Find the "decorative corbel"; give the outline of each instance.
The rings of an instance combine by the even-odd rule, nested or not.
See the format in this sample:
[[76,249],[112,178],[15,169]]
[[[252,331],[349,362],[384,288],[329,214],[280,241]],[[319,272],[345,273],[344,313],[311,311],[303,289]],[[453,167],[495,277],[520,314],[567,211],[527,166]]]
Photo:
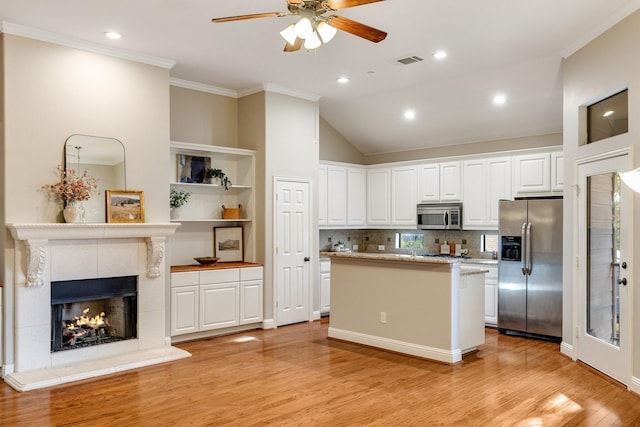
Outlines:
[[43,286],[44,282],[43,278],[46,259],[45,247],[48,243],[48,240],[31,240],[25,240],[27,252],[27,266],[26,285],[27,287],[36,286]]
[[164,237],[146,237],[147,251],[147,278],[156,278],[161,275],[160,266],[163,260],[164,256],[164,245],[166,238]]

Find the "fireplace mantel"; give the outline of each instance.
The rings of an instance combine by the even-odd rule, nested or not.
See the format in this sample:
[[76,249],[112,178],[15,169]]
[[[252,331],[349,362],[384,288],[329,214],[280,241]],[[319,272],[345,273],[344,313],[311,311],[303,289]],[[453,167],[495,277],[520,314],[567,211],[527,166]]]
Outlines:
[[180,224],[176,223],[121,223],[77,224],[55,223],[51,224],[41,223],[15,223],[6,225],[15,241],[24,241],[28,251],[26,286],[43,286],[43,274],[46,261],[46,255],[45,248],[49,241],[56,240],[111,239],[138,238],[144,238],[147,244],[147,276],[151,278],[160,276],[159,268],[164,256],[164,242],[167,236],[173,235]]

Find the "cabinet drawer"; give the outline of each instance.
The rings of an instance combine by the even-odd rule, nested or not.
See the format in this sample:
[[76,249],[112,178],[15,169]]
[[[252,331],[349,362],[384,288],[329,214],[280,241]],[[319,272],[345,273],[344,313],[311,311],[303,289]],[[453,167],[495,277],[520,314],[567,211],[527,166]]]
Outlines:
[[197,285],[199,282],[199,276],[197,271],[189,272],[171,273],[171,287],[176,287],[192,285]]
[[263,267],[248,267],[239,269],[240,275],[240,281],[257,280],[263,280]]
[[238,282],[240,277],[239,273],[239,269],[235,268],[230,269],[201,271],[200,272],[200,284],[213,284],[217,283]]

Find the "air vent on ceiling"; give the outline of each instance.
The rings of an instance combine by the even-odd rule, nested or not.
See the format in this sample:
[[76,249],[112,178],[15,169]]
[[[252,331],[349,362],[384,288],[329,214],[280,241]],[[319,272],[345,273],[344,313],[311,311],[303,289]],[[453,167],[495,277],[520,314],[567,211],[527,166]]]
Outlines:
[[422,61],[423,61],[423,58],[416,56],[410,56],[412,57],[401,58],[403,59],[399,59],[396,61],[404,65],[407,65]]

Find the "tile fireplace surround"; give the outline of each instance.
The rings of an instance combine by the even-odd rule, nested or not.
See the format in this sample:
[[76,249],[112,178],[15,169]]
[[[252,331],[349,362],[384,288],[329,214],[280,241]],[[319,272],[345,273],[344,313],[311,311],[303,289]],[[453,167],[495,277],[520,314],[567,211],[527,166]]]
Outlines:
[[[4,366],[4,380],[16,390],[23,391],[45,387],[188,357],[189,353],[171,346],[169,337],[165,337],[165,274],[164,253],[166,237],[172,235],[179,224],[165,223],[143,223],[139,224],[9,224],[8,228],[14,240],[15,251],[12,307],[14,324],[6,327],[5,348],[13,357],[12,362]],[[51,341],[51,281],[88,279],[120,276],[138,276],[138,331],[136,339],[52,353],[50,349]],[[11,303],[5,297],[5,305]]]

